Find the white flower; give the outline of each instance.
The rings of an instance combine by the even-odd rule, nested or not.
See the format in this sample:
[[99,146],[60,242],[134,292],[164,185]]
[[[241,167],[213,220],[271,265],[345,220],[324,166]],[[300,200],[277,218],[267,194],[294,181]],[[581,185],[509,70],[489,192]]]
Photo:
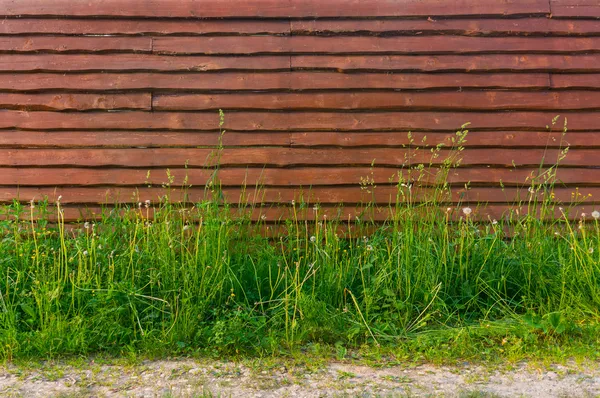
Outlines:
[[366,247],[367,251],[373,251],[373,246],[371,245],[367,245]]
[[316,237],[315,236],[311,236],[310,239],[310,241],[314,243],[315,241],[316,243]]
[[594,210],[591,214],[594,219],[599,219],[600,217],[600,212],[596,210]]
[[90,223],[86,221],[84,224],[84,228],[87,229],[91,228],[90,227]]
[[82,254],[85,256],[89,255],[88,254],[88,251],[86,250],[84,250]]
[[466,207],[462,209],[463,213],[467,216],[468,216],[472,213],[472,209],[470,207]]

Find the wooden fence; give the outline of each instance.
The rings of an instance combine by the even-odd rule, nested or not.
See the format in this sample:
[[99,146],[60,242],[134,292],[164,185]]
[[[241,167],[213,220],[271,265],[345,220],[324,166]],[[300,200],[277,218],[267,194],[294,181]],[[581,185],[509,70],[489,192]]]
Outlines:
[[[219,141],[219,108],[225,112],[220,178],[229,199],[235,202],[245,184],[250,198],[257,183],[263,190],[259,202],[287,204],[301,195],[328,211],[343,202],[350,214],[371,198],[382,205],[394,200],[397,190],[392,177],[411,164],[441,162],[450,150],[442,149],[437,160],[423,144],[447,143],[462,124],[470,123],[460,167],[450,173],[454,201],[490,203],[485,213],[497,218],[516,197],[527,198],[526,179],[538,172],[541,160],[553,165],[566,142],[570,148],[558,173],[557,198],[569,201],[575,188],[588,197],[584,212],[600,200],[600,0],[51,0],[0,0],[0,202],[61,197],[70,221],[79,218],[81,207],[95,213],[103,203],[155,200],[164,193],[162,184],[181,185],[187,175],[189,200],[200,200],[211,171],[206,167]],[[267,210],[269,219],[277,218],[286,211],[281,205]],[[561,116],[551,133],[546,128],[557,114]],[[569,131],[562,141],[563,119],[567,117]]]

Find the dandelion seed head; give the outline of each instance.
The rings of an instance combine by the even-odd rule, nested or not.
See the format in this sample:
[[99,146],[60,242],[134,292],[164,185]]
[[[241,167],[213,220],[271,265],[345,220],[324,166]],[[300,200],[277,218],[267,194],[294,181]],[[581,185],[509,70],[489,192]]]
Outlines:
[[467,216],[468,216],[472,213],[472,209],[470,207],[466,207],[462,209],[463,213]]
[[86,221],[84,224],[84,228],[87,229],[91,228],[90,227],[90,223]]
[[264,221],[267,219],[266,215],[262,214],[264,215],[261,215],[261,220]]
[[596,210],[594,210],[591,214],[594,219],[599,219],[600,217],[600,212]]
[[88,254],[89,254],[87,250],[84,250],[82,254],[84,255],[82,256],[88,256]]
[[592,247],[591,246],[588,250],[589,255],[590,254],[593,254],[594,252],[594,248]]
[[373,251],[373,246],[371,245],[367,245],[366,247],[367,251]]
[[316,243],[316,235],[315,237],[314,235],[310,237],[310,241],[314,243],[315,241]]
[[495,219],[492,220],[492,225],[497,225],[498,223],[499,222]]

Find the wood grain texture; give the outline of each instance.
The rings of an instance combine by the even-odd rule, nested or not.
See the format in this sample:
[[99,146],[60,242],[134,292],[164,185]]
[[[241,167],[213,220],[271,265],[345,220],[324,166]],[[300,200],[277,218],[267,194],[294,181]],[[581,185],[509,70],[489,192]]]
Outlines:
[[473,18],[449,19],[400,19],[394,20],[386,19],[372,20],[291,20],[291,27],[292,35],[337,35],[354,34],[375,35],[379,34],[394,35],[453,35],[476,36],[527,36],[534,35],[538,36],[559,35],[571,36],[575,35],[590,36],[600,34],[600,28],[596,22],[587,20],[581,20],[576,23],[566,20],[553,19],[545,17],[510,19],[490,18],[481,19]]
[[14,52],[18,53],[39,52],[148,52],[152,51],[152,39],[148,37],[130,37],[126,38],[112,37],[68,37],[62,36],[24,37],[0,36],[0,52]]
[[154,110],[207,110],[230,109],[267,109],[271,110],[284,109],[292,110],[331,109],[384,109],[417,110],[432,109],[455,110],[511,110],[515,109],[528,110],[562,110],[600,109],[600,92],[586,91],[551,92],[511,91],[463,92],[448,91],[410,93],[396,92],[304,93],[193,94],[154,95],[152,105]]
[[225,147],[236,146],[289,146],[291,142],[290,133],[280,132],[249,133],[228,131],[224,136],[217,132],[180,132],[158,131],[107,131],[103,130],[93,131],[32,131],[0,130],[0,147],[33,148],[82,148],[86,147],[143,148],[193,147],[216,147],[220,144]]
[[[62,204],[68,205],[87,204],[131,204],[135,206],[148,200],[155,204],[167,197],[174,203],[198,203],[212,198],[212,194],[202,187],[180,188],[140,187],[142,188],[70,187],[51,188],[45,187],[0,187],[0,203],[11,203],[15,198],[24,203],[46,200],[50,203],[55,203],[59,196]],[[408,192],[406,188],[391,186],[379,186],[371,190],[362,189],[358,186],[344,186],[340,187],[316,187],[303,189],[298,187],[260,188],[251,187],[245,188],[227,187],[222,190],[223,197],[230,203],[256,204],[289,204],[293,201],[298,204],[347,205],[373,204],[385,206],[403,203]],[[531,200],[543,201],[548,192],[541,190],[537,192],[530,192],[528,187],[503,187],[456,187],[445,192],[437,191],[433,188],[411,188],[411,199],[415,202],[426,202],[434,196],[449,203],[474,204],[527,202]],[[558,187],[553,191],[556,202],[570,202],[575,195],[588,203],[600,203],[600,187],[586,187],[580,190],[573,187]]]
[[89,110],[93,109],[102,110],[132,109],[143,110],[150,110],[152,106],[150,93],[112,94],[33,94],[0,93],[0,109],[44,110]]
[[[0,71],[6,72],[13,71],[52,71],[71,72],[94,71],[122,71],[126,72],[139,71],[168,72],[205,72],[229,70],[242,70],[255,72],[260,70],[277,71],[289,71],[290,63],[288,56],[221,57],[211,56],[163,56],[152,54],[137,54],[120,53],[116,54],[62,54],[58,56],[51,54],[5,54],[0,57]],[[77,79],[74,75],[71,79]]]
[[[325,168],[321,167],[301,167],[286,169],[264,167],[223,168],[219,173],[219,181],[226,187],[254,186],[281,187],[302,187],[306,189],[318,186],[337,186],[342,185],[359,186],[367,177],[377,185],[393,184],[398,182],[401,175],[403,181],[419,178],[419,172],[406,169],[380,167],[376,164],[373,168],[369,167],[355,167],[333,166]],[[103,186],[141,188],[150,185],[159,187],[168,182],[167,170],[163,168],[89,168],[55,167],[51,168],[29,167],[1,167],[0,172],[0,186],[43,186],[47,187],[66,186]],[[475,167],[454,169],[448,174],[443,172],[443,176],[450,183],[457,186],[463,186],[468,183],[473,184],[499,186],[501,182],[506,186],[529,186],[532,179],[540,173],[539,167],[501,168],[481,166]],[[600,186],[600,168],[559,168],[556,179],[576,186]],[[182,186],[185,180],[191,186],[205,185],[213,172],[211,169],[186,169],[179,166],[175,168],[169,168],[169,173],[174,178],[173,187]],[[434,169],[420,180],[424,183],[432,184],[440,178],[439,172]]]
[[596,19],[600,18],[600,3],[596,0],[550,0],[551,10],[553,17],[562,18],[589,18]]
[[70,19],[35,19],[19,18],[17,19],[4,19],[0,21],[0,34],[11,35],[23,34],[74,35],[168,35],[201,35],[222,34],[239,35],[262,34],[285,35],[290,33],[290,26],[289,22],[282,20],[261,21],[245,20],[234,21],[230,20],[124,20],[99,19],[95,20],[74,18]]
[[374,54],[378,53],[397,54],[460,54],[483,53],[581,53],[600,51],[600,38],[590,37],[563,38],[535,37],[528,38],[518,37],[464,37],[458,36],[404,37],[354,37],[350,40],[345,37],[328,37],[300,36],[286,37],[266,36],[265,37],[156,37],[153,42],[153,51],[157,53],[174,54],[244,54],[267,53],[312,53],[333,54],[337,53],[354,54]]
[[[538,129],[549,124],[556,115],[555,111],[537,112],[398,112],[232,112],[228,113],[223,128],[242,131],[282,131],[305,130],[340,131],[369,130],[456,130],[466,123],[470,123],[469,129]],[[37,130],[42,129],[119,129],[142,130],[146,129],[189,130],[217,130],[219,126],[219,115],[215,112],[192,113],[188,112],[162,112],[148,113],[139,111],[104,113],[84,113],[30,112],[5,110],[0,112],[0,128]],[[592,130],[598,127],[598,112],[575,112],[569,114],[569,127],[570,131],[583,130]]]
[[[14,166],[18,167],[29,166],[138,167],[142,168],[165,167],[197,167],[216,166],[217,162],[222,166],[282,167],[315,165],[330,166],[367,166],[372,165],[398,167],[414,167],[420,164],[429,165],[440,165],[453,154],[448,150],[442,149],[436,154],[427,149],[397,148],[334,148],[320,149],[298,148],[231,148],[218,153],[214,150],[201,148],[155,148],[147,149],[0,149],[0,167]],[[459,156],[461,166],[480,166],[484,165],[508,167],[545,165],[550,166],[556,163],[561,153],[559,149],[547,149],[479,148],[477,149],[465,149]],[[560,162],[565,166],[600,166],[597,149],[570,149],[567,157]]]
[[481,0],[474,2],[467,0],[457,0],[450,3],[443,0],[404,0],[401,7],[396,0],[365,1],[361,0],[329,0],[325,2],[318,0],[181,0],[176,2],[168,0],[130,0],[125,8],[120,0],[100,0],[93,2],[73,2],[69,0],[57,0],[41,3],[35,0],[6,0],[0,3],[0,16],[101,16],[124,17],[164,17],[209,18],[258,17],[262,18],[291,17],[362,17],[366,15],[377,17],[431,16],[484,15],[548,14],[550,10],[549,3],[545,0]]
[[516,54],[490,54],[486,55],[459,56],[453,55],[423,56],[389,55],[351,55],[347,56],[325,55],[294,55],[291,59],[293,69],[318,69],[348,71],[363,70],[435,72],[451,72],[456,71],[479,72],[536,71],[568,72],[595,71],[599,70],[596,55]]

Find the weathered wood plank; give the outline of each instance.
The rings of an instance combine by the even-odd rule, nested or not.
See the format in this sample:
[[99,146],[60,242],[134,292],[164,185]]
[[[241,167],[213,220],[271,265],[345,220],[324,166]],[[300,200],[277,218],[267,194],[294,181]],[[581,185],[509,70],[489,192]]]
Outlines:
[[[78,187],[0,187],[0,203],[10,203],[15,199],[25,203],[33,200],[37,202],[46,200],[50,203],[55,203],[59,196],[62,204],[69,205],[76,204],[131,204],[135,206],[148,200],[155,204],[168,198],[171,203],[196,203],[213,198],[211,192],[202,187],[180,188],[157,188],[90,187],[86,188]],[[402,203],[408,193],[407,188],[392,186],[380,186],[367,190],[357,186],[351,187],[316,187],[304,189],[292,187],[266,188],[249,187],[245,189],[236,187],[227,187],[222,190],[223,198],[229,203],[268,204],[290,204],[293,200],[298,206],[302,203],[311,204],[364,204],[369,203],[384,206]],[[549,193],[542,190],[530,192],[528,187],[508,187],[504,188],[497,187],[458,187],[445,191],[427,187],[411,187],[411,199],[415,202],[424,202],[443,199],[456,203],[517,203],[532,200],[542,201]],[[600,201],[600,187],[586,187],[578,189],[574,187],[556,187],[553,191],[555,200],[569,204],[576,194],[581,199],[585,198],[587,203]]]
[[0,93],[0,109],[41,110],[80,110],[103,109],[111,110],[122,109],[151,110],[151,93],[111,94],[32,94]]
[[600,18],[600,3],[596,0],[551,0],[550,3],[552,16],[560,18]]
[[[440,165],[453,154],[450,150],[442,149],[435,153],[427,149],[399,148],[329,148],[325,149],[293,148],[230,148],[218,153],[214,149],[193,148],[104,149],[0,149],[0,167],[46,166],[77,167],[140,167],[144,168],[161,167],[204,167],[218,164],[222,166],[268,166],[281,167],[314,165],[341,166],[368,166],[374,164],[379,166],[408,167],[424,164]],[[562,152],[558,149],[530,149],[504,148],[500,150],[493,148],[483,148],[473,149],[467,148],[457,156],[462,166],[519,166],[554,165]],[[600,166],[600,158],[596,149],[570,149],[567,157],[560,163],[567,166]]]
[[[367,178],[377,185],[393,184],[398,182],[399,172],[404,181],[410,179],[433,183],[442,178],[452,184],[463,187],[465,183],[497,186],[501,183],[507,186],[516,186],[529,185],[531,180],[540,172],[539,167],[525,168],[502,168],[486,167],[456,168],[440,175],[436,169],[428,170],[420,179],[418,171],[403,170],[379,167],[376,163],[375,167],[301,167],[282,170],[277,168],[223,168],[218,173],[219,181],[225,186],[305,187],[347,185],[358,186]],[[99,169],[58,167],[54,168],[33,168],[3,167],[0,171],[0,185],[5,186],[109,186],[116,187],[123,186],[134,187],[161,186],[169,181],[166,169],[124,168],[105,168]],[[577,186],[588,185],[598,186],[600,179],[600,168],[558,168],[557,180]],[[186,180],[188,185],[203,186],[208,182],[213,170],[187,168],[170,168],[169,173],[174,180],[170,185],[174,187],[182,186]]]
[[267,34],[286,35],[290,33],[290,26],[288,21],[276,20],[264,20],[260,21],[244,20],[233,21],[229,20],[129,20],[102,19],[100,20],[80,19],[33,19],[19,18],[17,19],[4,19],[0,21],[0,34],[7,34],[14,35],[18,34],[85,35],[97,35],[101,34],[110,35],[167,35],[174,34],[197,35],[224,34],[238,35],[261,34]]
[[[175,90],[179,91],[194,90],[285,90],[290,88],[290,73],[244,73],[238,72],[221,74],[203,73],[169,74],[135,73],[122,74],[114,73],[59,74],[45,73],[23,74],[0,74],[0,90],[17,91],[61,90],[77,91],[136,90]],[[524,79],[533,78],[525,76]]]
[[327,89],[335,90],[346,89],[412,89],[467,88],[545,88],[549,86],[549,76],[544,73],[510,74],[501,73],[489,74],[457,73],[422,74],[410,73],[394,74],[372,73],[353,73],[349,74],[326,72],[317,73],[311,72],[295,72],[290,75],[290,87],[296,90],[304,90]]
[[441,55],[436,56],[368,55],[339,56],[331,55],[293,55],[291,61],[293,69],[318,69],[351,71],[358,70],[413,71],[431,72],[442,71],[495,72],[518,71],[557,71],[574,72],[583,71],[588,72],[600,70],[596,55],[583,55],[521,54],[517,55],[503,54],[490,54],[473,56]]
[[437,92],[363,92],[341,93],[258,93],[240,94],[236,93],[226,94],[186,94],[154,95],[153,100],[153,110],[207,110],[230,109],[267,109],[271,110],[284,109],[290,110],[335,109],[406,109],[421,110],[425,109],[464,110],[474,109],[479,110],[491,109],[496,110],[559,110],[600,109],[600,92],[588,91],[545,92],[497,91],[477,92],[435,91]]
[[[344,113],[330,112],[228,112],[223,128],[240,131],[257,131],[320,130],[327,131],[380,130],[455,130],[467,122],[470,129],[534,129],[547,126],[556,115],[554,111],[540,112],[519,112],[348,112]],[[119,129],[140,130],[144,129],[179,130],[217,130],[219,125],[219,115],[215,112],[160,112],[152,113],[136,111],[107,113],[86,113],[30,112],[5,110],[0,112],[0,128],[9,129],[13,128],[34,130],[47,129]],[[597,129],[600,122],[599,113],[589,112],[574,112],[569,114],[569,127],[571,131]]]
[[592,89],[596,89],[600,88],[600,74],[591,74],[551,74],[551,84],[552,88],[559,88]]
[[467,19],[414,19],[380,20],[291,20],[291,34],[298,35],[307,34],[316,35],[360,34],[413,35],[454,35],[477,36],[495,36],[538,35],[542,36],[555,35],[600,35],[600,27],[594,21],[580,20],[575,23],[571,21],[554,19],[543,17],[536,18],[502,19],[495,18]]
[[[58,56],[54,54],[6,54],[0,57],[0,71],[57,71],[70,72],[93,71],[121,71],[196,72],[201,72],[227,70],[250,70],[254,72],[259,70],[280,71],[289,71],[290,63],[288,56],[263,56],[243,57],[211,56],[163,56],[152,54],[132,54],[120,53],[118,54],[62,54]],[[69,78],[76,79],[75,75]]]
[[[291,145],[301,147],[335,146],[340,147],[396,147],[408,145],[419,146],[429,145],[434,147],[442,142],[447,147],[453,147],[452,139],[456,139],[456,135],[452,133],[416,132],[409,134],[405,132],[388,132],[332,132],[325,134],[317,132],[291,132]],[[504,131],[470,131],[462,146],[467,147],[534,147],[563,148],[567,146],[572,147],[584,147],[591,148],[600,146],[600,132],[569,132],[563,136],[563,132]]]
[[394,54],[461,54],[484,53],[563,53],[568,54],[600,51],[600,37],[489,37],[439,36],[368,37],[360,36],[354,37],[350,40],[346,37],[328,37],[300,36],[284,37],[268,36],[264,37],[156,37],[153,42],[153,52],[161,54],[241,54],[272,53],[371,54],[383,53]]
[[[404,218],[406,210],[387,207],[367,208],[363,205],[355,206],[350,205],[342,207],[329,205],[319,207],[318,211],[308,208],[294,211],[291,206],[285,207],[247,208],[243,209],[231,208],[230,213],[233,218],[243,215],[255,222],[262,221],[264,229],[278,228],[281,234],[281,226],[269,224],[283,220],[293,218],[310,221],[338,220],[345,223],[344,227],[353,226],[357,221],[377,223],[387,221],[396,216]],[[482,221],[491,223],[496,220],[512,218],[514,220],[530,213],[536,217],[540,216],[539,209],[528,209],[527,204],[491,204],[485,207],[479,208],[475,207],[469,218],[474,221]],[[582,205],[574,205],[564,209],[558,205],[547,210],[543,215],[545,219],[557,219],[580,220],[584,213],[589,221],[591,212],[600,208],[596,202]],[[67,207],[63,206],[61,218],[68,223],[102,220],[102,213],[111,210],[97,206],[75,207]],[[450,221],[464,220],[465,216],[461,210],[465,207],[458,204],[452,207],[448,217]],[[57,209],[52,206],[47,209],[46,219],[52,222],[57,222]],[[424,214],[436,208],[432,207],[415,208],[410,211],[414,214]],[[142,208],[141,217],[153,219],[153,211]],[[197,218],[198,214],[191,213],[187,215],[191,219]],[[363,225],[361,231],[365,230],[368,226]],[[34,217],[38,216],[38,212],[34,210]],[[122,214],[126,209],[121,209]],[[140,212],[136,209],[132,211]],[[7,216],[2,216],[5,220]]]
[[16,36],[0,36],[0,52],[105,52],[144,52],[149,53],[152,49],[152,38],[148,37],[79,37],[57,36],[32,36],[28,37]]
[[0,130],[0,147],[61,148],[96,147],[119,147],[123,148],[144,147],[154,148],[159,147],[216,147],[221,143],[224,147],[233,146],[290,146],[290,133],[285,132],[245,133],[228,131],[224,136],[219,132],[199,132],[135,131],[30,131]]
[[400,8],[395,0],[366,1],[362,0],[329,0],[325,2],[318,0],[292,0],[284,2],[277,0],[180,0],[176,2],[161,0],[130,0],[125,8],[120,0],[101,0],[90,3],[67,0],[57,0],[41,3],[35,0],[6,0],[0,3],[0,16],[101,16],[124,17],[164,17],[209,18],[262,17],[270,18],[283,17],[362,17],[366,15],[374,17],[433,16],[478,15],[498,15],[547,14],[551,11],[547,0],[506,0],[501,2],[493,0],[481,0],[474,2],[467,0],[457,0],[450,3],[443,0],[405,0]]

